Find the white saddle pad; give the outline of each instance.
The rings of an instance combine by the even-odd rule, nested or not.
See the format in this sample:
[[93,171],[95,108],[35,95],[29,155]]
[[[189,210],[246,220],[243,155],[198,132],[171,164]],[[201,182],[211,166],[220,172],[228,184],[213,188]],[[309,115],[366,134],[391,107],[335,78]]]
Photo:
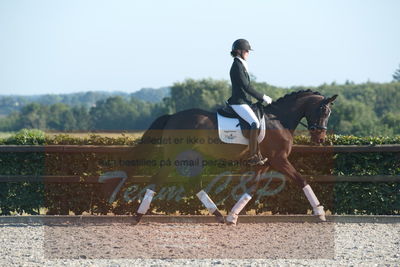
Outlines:
[[[225,143],[249,145],[249,140],[243,136],[242,131],[239,124],[239,119],[235,118],[230,118],[224,117],[217,113],[218,129],[219,137],[221,141]],[[258,137],[258,143],[261,143],[265,136],[266,128],[264,115],[260,121],[260,133]]]

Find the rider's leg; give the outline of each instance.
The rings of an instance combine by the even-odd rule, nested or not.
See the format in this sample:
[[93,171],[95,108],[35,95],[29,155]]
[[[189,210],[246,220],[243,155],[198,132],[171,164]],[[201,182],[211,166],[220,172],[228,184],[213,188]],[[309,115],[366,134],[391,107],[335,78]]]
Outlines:
[[259,127],[258,129],[256,125],[254,122],[251,126],[249,137],[249,146],[250,156],[249,160],[251,165],[263,165],[261,153],[259,152],[258,143],[258,133]]
[[249,144],[250,156],[249,160],[251,165],[261,165],[263,164],[263,160],[258,148],[258,131],[260,127],[260,123],[252,109],[246,104],[241,104],[243,105],[230,105],[237,114],[251,125],[250,133],[249,138]]
[[249,105],[245,104],[241,104],[239,105],[231,105],[232,109],[243,119],[251,125],[254,123],[256,124],[257,128],[260,128],[260,123],[257,117]]

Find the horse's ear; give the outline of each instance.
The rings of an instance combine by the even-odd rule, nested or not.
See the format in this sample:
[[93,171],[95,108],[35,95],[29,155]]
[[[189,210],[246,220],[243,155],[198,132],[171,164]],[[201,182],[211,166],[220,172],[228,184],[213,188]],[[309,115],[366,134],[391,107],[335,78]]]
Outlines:
[[333,104],[333,103],[336,99],[338,96],[339,95],[333,95],[333,96],[328,98],[325,100],[326,104]]

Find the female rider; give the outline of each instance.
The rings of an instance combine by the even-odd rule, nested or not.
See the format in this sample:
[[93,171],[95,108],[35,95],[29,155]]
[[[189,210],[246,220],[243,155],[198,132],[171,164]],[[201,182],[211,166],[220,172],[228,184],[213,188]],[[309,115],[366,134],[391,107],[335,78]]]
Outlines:
[[237,39],[232,46],[231,55],[234,59],[233,63],[230,70],[230,75],[232,86],[232,96],[228,99],[228,103],[239,116],[247,122],[248,122],[251,127],[249,141],[249,148],[250,152],[249,165],[263,165],[262,157],[258,150],[258,145],[257,134],[260,127],[260,123],[250,106],[252,103],[248,96],[251,96],[264,103],[270,104],[272,100],[269,96],[260,93],[253,88],[250,83],[250,79],[248,70],[248,66],[246,61],[250,53],[248,52],[252,50],[248,41],[244,39]]

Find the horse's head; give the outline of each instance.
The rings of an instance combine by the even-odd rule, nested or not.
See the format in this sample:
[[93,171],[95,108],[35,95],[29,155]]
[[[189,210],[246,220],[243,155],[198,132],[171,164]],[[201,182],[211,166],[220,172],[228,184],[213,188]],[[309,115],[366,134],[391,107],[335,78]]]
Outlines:
[[308,107],[305,114],[306,120],[307,118],[308,127],[311,137],[311,141],[315,143],[322,143],[325,141],[328,121],[331,111],[330,105],[331,106],[338,95],[333,96],[328,98],[323,98],[318,101],[313,101]]

